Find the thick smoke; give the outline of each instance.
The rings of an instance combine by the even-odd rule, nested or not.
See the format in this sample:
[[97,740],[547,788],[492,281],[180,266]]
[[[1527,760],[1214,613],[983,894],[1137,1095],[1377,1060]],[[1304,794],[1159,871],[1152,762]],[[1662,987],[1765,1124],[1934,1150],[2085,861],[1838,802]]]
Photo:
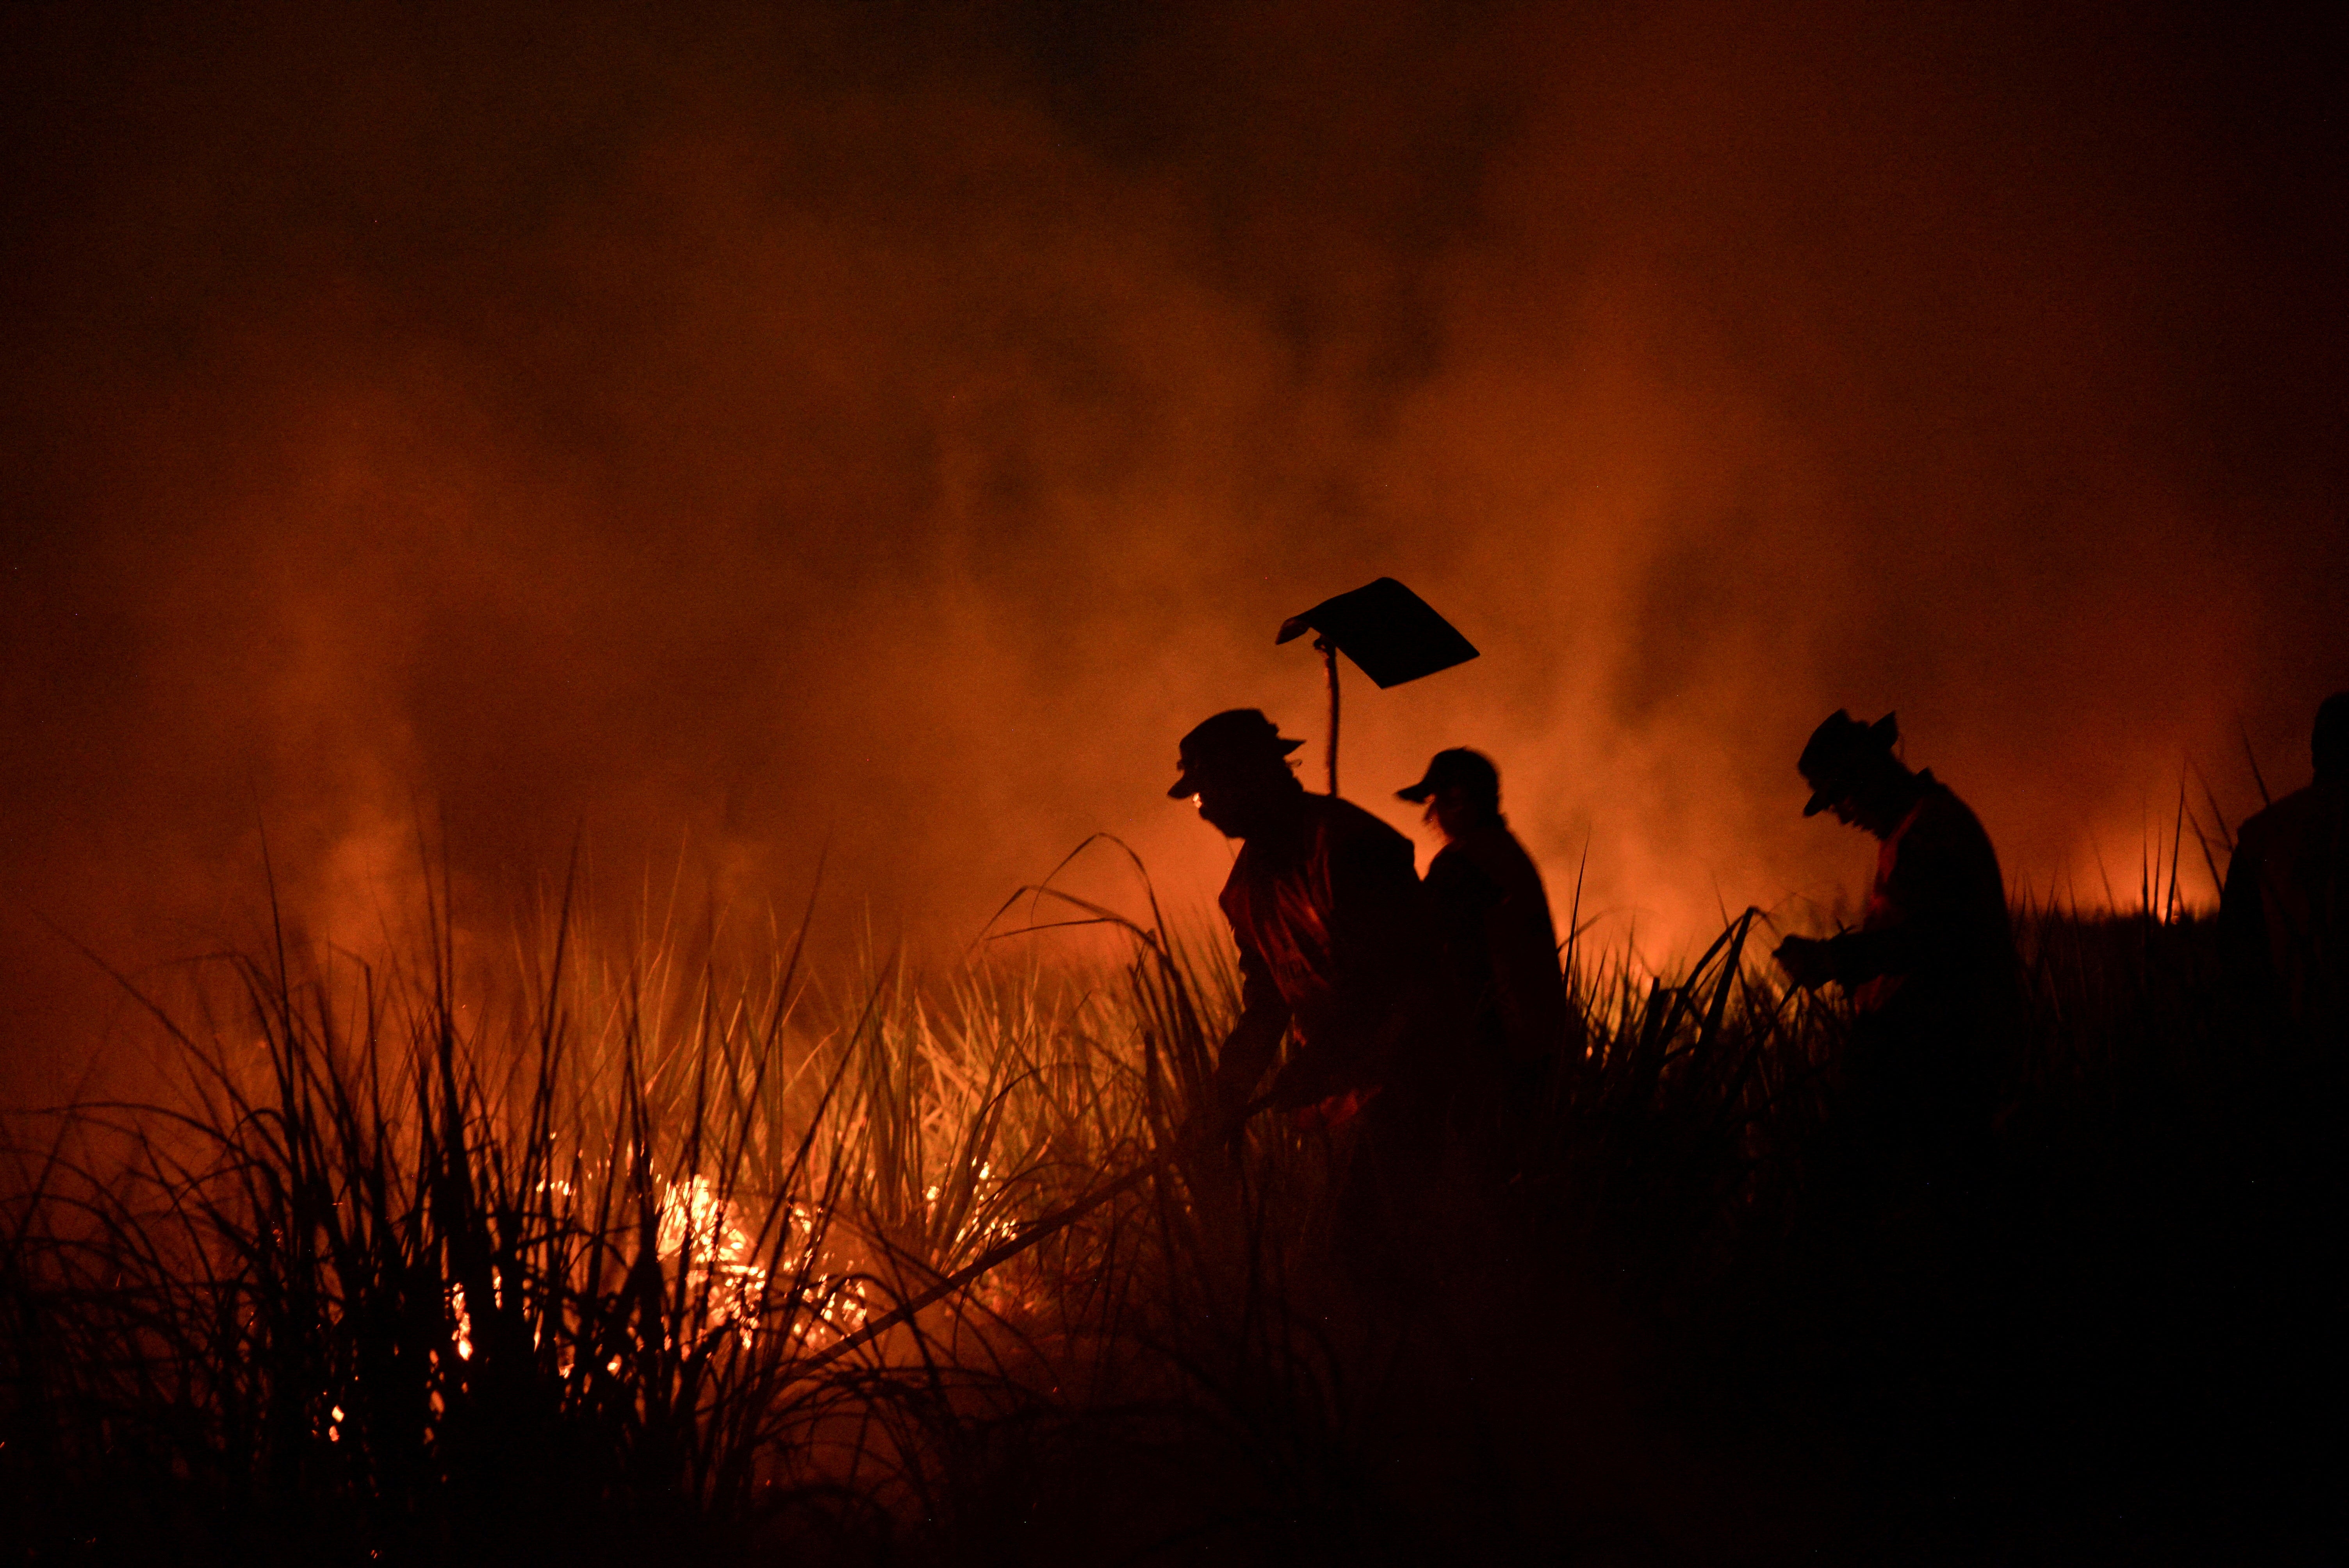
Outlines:
[[1824,919],[1868,862],[1864,841],[1800,815],[1792,757],[1827,709],[1899,710],[1909,750],[1973,800],[2020,884],[2129,902],[2195,769],[2231,815],[2255,803],[2245,743],[2279,789],[2300,783],[2314,700],[2349,681],[2344,139],[2329,116],[2342,40],[2284,25],[2011,7],[908,6],[777,7],[6,8],[7,540],[3,972],[15,1018],[0,1078],[48,1093],[86,1060],[110,1004],[52,924],[129,967],[251,937],[266,845],[286,908],[319,934],[357,944],[429,842],[468,908],[493,921],[582,846],[606,903],[797,909],[824,861],[823,930],[947,953],[1091,832],[1114,832],[1143,856],[1170,903],[1197,908],[1226,863],[1221,841],[1163,795],[1180,731],[1216,708],[1257,705],[1318,741],[1319,665],[1270,636],[1282,616],[1384,573],[1414,585],[1485,650],[1483,660],[1392,693],[1348,688],[1346,792],[1411,826],[1391,796],[1439,746],[1485,748],[1563,909],[1588,850],[1581,912],[1661,958],[1745,903]]

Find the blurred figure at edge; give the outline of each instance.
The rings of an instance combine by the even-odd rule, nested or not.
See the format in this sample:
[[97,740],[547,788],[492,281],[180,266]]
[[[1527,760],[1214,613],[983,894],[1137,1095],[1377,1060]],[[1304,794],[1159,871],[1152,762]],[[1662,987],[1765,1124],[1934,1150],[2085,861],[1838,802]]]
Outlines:
[[2008,1022],[2017,993],[2018,967],[2002,874],[1992,842],[1973,812],[1930,771],[1912,772],[1892,752],[1899,734],[1894,715],[1863,725],[1840,709],[1816,727],[1797,765],[1813,789],[1804,815],[1827,811],[1880,841],[1876,870],[1861,927],[1827,939],[1787,937],[1774,956],[1796,985],[1812,989],[1833,980],[1847,991],[1857,1007],[1853,1035],[1839,1069],[1835,1115],[1845,1179],[1888,1185],[1877,1196],[1892,1202],[1958,1178],[1987,1141],[1998,1087],[1993,1034]]
[[1578,1059],[1582,1044],[1580,1022],[1573,1014],[1560,971],[1557,938],[1541,875],[1501,814],[1498,771],[1489,759],[1470,748],[1452,748],[1435,754],[1419,782],[1396,792],[1399,799],[1425,806],[1425,820],[1442,830],[1447,842],[1433,860],[1424,879],[1433,916],[1465,1016],[1469,1039],[1503,1104],[1538,1089],[1563,1054]]
[[2314,781],[2250,817],[2240,828],[2221,894],[2220,928],[2233,970],[2258,996],[2269,1019],[2337,1032],[2349,1023],[2349,691],[2328,696],[2318,708],[2311,738]]

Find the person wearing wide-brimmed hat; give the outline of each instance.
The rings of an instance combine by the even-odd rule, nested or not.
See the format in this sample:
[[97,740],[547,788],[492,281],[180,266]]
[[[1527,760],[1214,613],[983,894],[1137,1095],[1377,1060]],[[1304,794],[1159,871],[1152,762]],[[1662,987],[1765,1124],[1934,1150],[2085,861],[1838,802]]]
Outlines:
[[1379,1120],[1391,1123],[1413,1103],[1444,1002],[1412,843],[1402,834],[1349,801],[1306,792],[1287,760],[1299,746],[1257,709],[1237,709],[1214,715],[1183,738],[1172,798],[1194,799],[1206,822],[1243,843],[1219,899],[1240,954],[1242,1016],[1222,1046],[1216,1071],[1216,1096],[1227,1117],[1247,1103],[1288,1036],[1297,1045],[1270,1088],[1277,1103],[1327,1122],[1342,1122],[1379,1099]]
[[1993,1033],[2007,1018],[2016,979],[2016,961],[2005,892],[1994,847],[1975,814],[1929,770],[1912,771],[1895,755],[1898,724],[1890,713],[1869,725],[1839,709],[1816,727],[1797,765],[1812,789],[1804,815],[1827,811],[1880,841],[1875,875],[1860,928],[1823,940],[1789,936],[1775,953],[1778,964],[1802,987],[1838,983],[1857,1005],[1857,1025],[1841,1076],[1843,1110],[1873,1132],[1876,1157],[1922,1171],[1947,1151],[1950,1140],[1986,1132],[1995,1081]]
[[1425,808],[1426,819],[1446,837],[1423,878],[1440,940],[1450,962],[1473,1041],[1503,1092],[1522,1092],[1537,1085],[1571,1047],[1578,1056],[1581,1031],[1566,995],[1552,914],[1540,873],[1500,811],[1500,775],[1489,758],[1460,747],[1435,753],[1420,781],[1395,792],[1399,799]]

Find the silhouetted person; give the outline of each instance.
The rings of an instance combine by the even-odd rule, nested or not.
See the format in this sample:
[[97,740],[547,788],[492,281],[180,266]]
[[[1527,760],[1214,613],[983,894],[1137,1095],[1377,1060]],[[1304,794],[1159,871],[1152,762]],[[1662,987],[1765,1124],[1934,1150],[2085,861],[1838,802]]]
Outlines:
[[2349,1014],[2349,692],[2333,694],[2319,707],[2311,741],[2315,780],[2249,818],[2239,830],[2222,894],[2220,923],[2231,961],[2271,1017],[2339,1029]]
[[1797,765],[1814,789],[1804,815],[1827,810],[1880,841],[1876,872],[1861,927],[1826,940],[1788,937],[1775,955],[1795,983],[1809,988],[1836,981],[1853,997],[1858,1014],[1837,1088],[1845,1152],[1866,1167],[1860,1180],[1909,1177],[1926,1181],[1988,1132],[1996,1083],[1991,1032],[2006,1023],[2018,971],[2002,878],[1992,842],[1971,810],[1929,771],[1913,772],[1892,754],[1898,728],[1892,714],[1868,726],[1839,710],[1816,727]]
[[1218,900],[1240,952],[1243,1015],[1222,1046],[1215,1077],[1218,1098],[1226,1115],[1246,1105],[1291,1032],[1299,1045],[1272,1084],[1278,1105],[1295,1109],[1316,1106],[1335,1121],[1378,1099],[1381,1121],[1392,1122],[1423,1104],[1438,1048],[1444,999],[1411,841],[1354,804],[1304,790],[1286,759],[1302,742],[1288,739],[1257,709],[1221,712],[1195,727],[1180,743],[1180,776],[1168,795],[1194,799],[1204,820],[1243,844]]
[[1485,1059],[1495,1091],[1522,1093],[1537,1086],[1565,1050],[1581,1044],[1559,968],[1557,942],[1543,879],[1501,814],[1498,772],[1490,760],[1472,749],[1455,748],[1436,753],[1420,782],[1396,792],[1400,799],[1426,807],[1426,817],[1448,841],[1431,863],[1424,880],[1434,922],[1465,1016],[1472,1047]]

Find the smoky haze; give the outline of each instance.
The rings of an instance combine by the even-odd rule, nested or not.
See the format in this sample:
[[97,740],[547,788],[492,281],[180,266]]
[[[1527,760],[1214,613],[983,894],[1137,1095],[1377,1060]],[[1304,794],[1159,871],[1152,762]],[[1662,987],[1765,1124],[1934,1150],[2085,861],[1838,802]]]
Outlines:
[[[285,906],[311,929],[355,943],[430,839],[467,909],[492,920],[581,844],[608,900],[659,890],[794,917],[824,856],[823,930],[947,954],[1092,832],[1126,840],[1176,907],[1202,908],[1228,861],[1223,841],[1164,796],[1180,732],[1215,709],[1258,705],[1319,751],[1319,664],[1275,626],[1327,594],[1392,573],[1452,617],[1485,657],[1395,692],[1348,687],[1346,792],[1423,834],[1392,794],[1441,746],[1485,748],[1562,907],[1588,846],[1582,910],[1661,959],[1748,903],[1821,921],[1865,879],[1867,842],[1800,812],[1792,758],[1826,711],[1899,712],[1908,748],[1976,805],[2017,883],[2127,903],[2194,768],[2232,816],[2256,804],[2245,742],[2277,789],[2303,781],[2308,716],[2349,677],[2349,399],[2341,36],[2314,24],[2075,6],[1034,5],[118,7],[27,3],[5,10],[7,536],[0,971],[15,1019],[0,1071],[45,1093],[79,1069],[110,1004],[54,925],[129,969],[250,935],[264,830]],[[1105,864],[1076,884],[1131,895]]]

